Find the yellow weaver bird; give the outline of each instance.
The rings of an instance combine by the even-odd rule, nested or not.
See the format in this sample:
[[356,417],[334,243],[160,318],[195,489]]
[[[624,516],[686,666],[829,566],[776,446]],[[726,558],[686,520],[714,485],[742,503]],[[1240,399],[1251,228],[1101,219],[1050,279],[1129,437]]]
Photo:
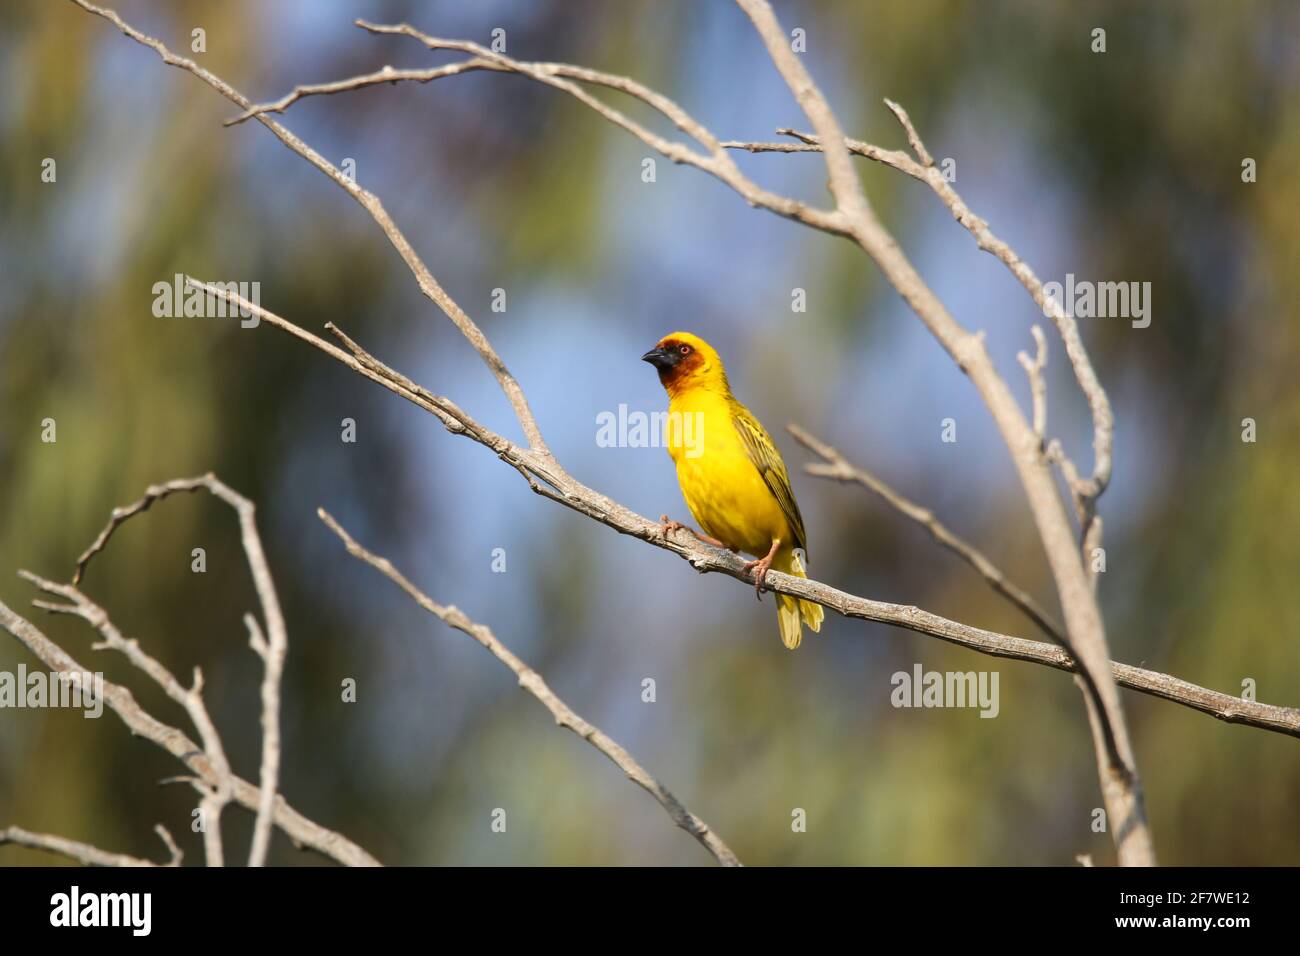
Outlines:
[[[712,546],[753,555],[757,559],[746,563],[745,569],[754,571],[756,592],[760,599],[765,576],[769,568],[805,578],[806,534],[785,464],[771,437],[750,411],[732,395],[722,361],[712,346],[693,334],[678,331],[663,338],[641,359],[653,365],[670,398],[666,441],[686,504],[703,530],[702,534],[662,515],[665,533],[682,528]],[[816,633],[825,616],[821,605],[779,594],[776,598],[781,639],[787,648],[798,648],[802,638],[801,621]]]

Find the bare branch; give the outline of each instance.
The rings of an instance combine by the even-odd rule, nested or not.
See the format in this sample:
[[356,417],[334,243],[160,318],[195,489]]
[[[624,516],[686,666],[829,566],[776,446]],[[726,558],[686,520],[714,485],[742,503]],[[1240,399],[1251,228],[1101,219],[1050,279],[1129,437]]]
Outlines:
[[[435,38],[407,24],[383,25],[357,20],[356,25],[372,33],[413,37],[431,50],[449,50],[471,54],[471,59],[437,69],[377,71],[327,83],[301,86],[273,103],[249,106],[229,123],[255,117],[269,123],[265,114],[282,110],[304,96],[339,93],[382,83],[409,81],[422,82],[482,69],[518,74],[568,94],[675,163],[693,166],[725,182],[752,205],[829,232],[843,234],[843,223],[838,216],[762,188],[741,172],[713,134],[673,100],[627,77],[564,63],[517,61],[473,42]],[[648,105],[698,142],[704,152],[662,137],[590,94],[579,83],[620,91]],[[291,142],[285,143],[304,156]]]
[[737,4],[752,21],[774,64],[824,143],[834,144],[824,150],[830,189],[836,208],[850,223],[849,235],[856,235],[857,221],[872,215],[844,141],[845,137],[836,117],[798,55],[793,52],[788,35],[782,30],[770,5],[762,0],[737,0]]
[[1103,532],[1103,521],[1096,508],[1096,497],[1091,494],[1092,482],[1081,477],[1074,462],[1065,452],[1059,440],[1053,439],[1046,443],[1044,454],[1046,460],[1057,467],[1071,496],[1080,529],[1080,543],[1081,557],[1095,592],[1098,580],[1093,558],[1095,551],[1101,548]]
[[1024,351],[1018,352],[1017,359],[1026,373],[1031,390],[1033,430],[1041,442],[1045,441],[1045,436],[1047,417],[1047,399],[1046,384],[1043,373],[1047,360],[1047,346],[1045,337],[1039,325],[1032,325],[1031,330],[1037,346],[1036,356],[1032,358]]
[[[254,117],[274,133],[281,142],[335,182],[367,210],[396,249],[413,274],[423,294],[442,310],[464,335],[490,369],[510,402],[530,447],[548,454],[538,426],[520,386],[479,328],[438,283],[375,195],[364,189],[286,128],[263,114]],[[202,80],[245,111],[253,107],[250,101],[222,79],[189,59],[175,55],[160,41],[130,26],[113,10],[99,7],[85,0],[70,0],[85,10],[109,21],[131,39],[155,51],[166,64],[185,70]]]
[[927,508],[913,502],[866,469],[851,463],[835,448],[815,437],[799,426],[791,424],[787,428],[791,435],[801,444],[822,458],[824,462],[805,464],[807,474],[846,483],[855,483],[870,490],[903,515],[925,528],[938,543],[959,556],[974,568],[994,590],[1005,597],[1056,643],[1066,646],[1063,629],[1028,593],[1007,578],[1003,572],[979,550],[951,531]]
[[747,151],[751,153],[821,153],[820,147],[802,143],[766,142],[756,142],[728,140],[721,143],[723,148]]
[[156,833],[161,839],[171,855],[168,863],[163,865],[170,867],[177,867],[181,865],[184,854],[175,842],[170,833],[162,824],[157,824],[154,829]]
[[317,508],[318,516],[342,541],[351,555],[365,562],[387,577],[424,609],[447,625],[472,637],[516,675],[519,684],[548,709],[558,725],[571,731],[591,744],[657,800],[675,824],[699,841],[722,866],[741,866],[739,859],[713,830],[684,806],[619,744],[574,711],[552,691],[540,674],[526,664],[498,639],[488,627],[475,623],[456,607],[440,605],[415,586],[385,558],[377,556],[362,546],[323,508]]
[[[1048,296],[1034,273],[1006,243],[994,236],[985,221],[971,213],[949,182],[934,166],[906,111],[895,102],[885,101],[899,121],[923,165],[922,179],[930,185],[960,223],[975,237],[980,248],[991,253],[1001,260],[1024,286],[1040,309],[1053,320],[1063,341],[1077,381],[1090,406],[1094,425],[1094,471],[1092,477],[1083,479],[1058,445],[1054,457],[1065,477],[1074,502],[1079,524],[1085,573],[1094,593],[1097,585],[1096,573],[1091,570],[1089,555],[1101,544],[1102,522],[1096,511],[1096,500],[1109,484],[1113,457],[1113,415],[1108,398],[1093,369],[1075,321],[1056,300]],[[1035,430],[1041,440],[1045,440],[1045,398],[1041,406],[1036,392],[1035,397]],[[1038,427],[1038,413],[1041,407],[1043,417],[1042,427]],[[1042,356],[1044,347],[1040,340],[1039,351]]]
[[372,73],[326,83],[300,85],[277,101],[252,106],[239,115],[223,122],[225,126],[233,126],[267,113],[281,113],[300,99],[318,95],[326,95],[361,89],[371,86],[401,82],[413,82],[422,83],[463,72],[496,68],[489,60],[473,59],[439,67],[418,70],[408,69],[395,69],[389,64]]
[[[978,571],[995,590],[1012,602],[1073,658],[1078,657],[1065,633],[1025,591],[1012,583],[985,555],[946,528],[929,510],[912,502],[864,469],[852,465],[834,448],[818,440],[797,426],[791,425],[787,428],[800,443],[822,457],[824,462],[805,465],[805,471],[815,476],[856,483],[874,492],[898,510],[927,529],[937,542],[957,554]],[[1096,719],[1094,726],[1107,763],[1123,765],[1111,725],[1105,719]],[[1076,681],[1090,699],[1089,714],[1096,715],[1101,707],[1100,692],[1091,673],[1085,668],[1076,669]],[[1042,381],[1038,373],[1045,358],[1045,341],[1036,325],[1034,331],[1040,347],[1038,358],[1032,362],[1031,382],[1036,378],[1040,386]],[[1042,408],[1045,415],[1045,396],[1035,393],[1035,412]],[[1021,353],[1021,357],[1028,362],[1028,357]]]
[[125,854],[108,852],[87,844],[54,835],[36,833],[14,826],[0,830],[0,845],[9,844],[44,850],[76,860],[87,866],[132,868],[165,866],[170,867],[179,866],[183,855],[166,829],[161,825],[156,825],[155,830],[163,840],[172,855],[170,861],[163,864]]
[[[1094,424],[1094,474],[1079,487],[1088,497],[1098,497],[1109,482],[1112,467],[1113,415],[1108,398],[1097,377],[1081,338],[1076,321],[1045,293],[1040,279],[1007,243],[993,234],[986,220],[973,213],[933,161],[904,109],[897,103],[886,99],[887,105],[899,121],[922,162],[917,162],[903,152],[885,149],[859,140],[844,138],[844,144],[850,152],[894,168],[930,186],[949,209],[954,218],[972,234],[981,250],[988,252],[1004,263],[1057,328],[1076,378],[1089,404]],[[821,139],[816,135],[782,127],[776,133],[800,139],[800,144],[727,141],[723,147],[758,153],[821,152]]]
[[[1081,338],[1076,320],[1063,309],[1060,303],[1046,294],[1042,284],[1033,271],[1007,244],[992,233],[986,221],[972,213],[948,181],[925,155],[921,158],[926,168],[925,179],[958,221],[976,238],[979,248],[992,254],[1002,261],[1029,293],[1034,302],[1055,324],[1065,346],[1066,354],[1092,413],[1094,428],[1094,470],[1087,495],[1094,499],[1102,493],[1109,482],[1112,468],[1113,416],[1109,400],[1097,377]],[[924,152],[924,147],[905,110],[898,104],[886,101],[904,128],[914,148],[919,145],[918,157]]]
[[281,753],[281,742],[279,721],[280,705],[280,687],[287,648],[286,636],[283,629],[271,629],[269,641],[263,634],[255,616],[248,612],[243,618],[250,637],[250,646],[264,661],[264,675],[261,692],[263,706],[261,720],[263,731],[262,756],[260,771],[261,794],[249,859],[249,867],[264,866],[269,847],[275,794],[278,782]]
[[166,667],[142,649],[137,640],[124,638],[103,609],[74,586],[56,583],[21,569],[18,574],[45,593],[59,596],[72,603],[62,604],[37,599],[32,604],[51,613],[68,614],[81,617],[104,638],[95,648],[114,650],[124,655],[132,665],[152,679],[171,699],[183,707],[197,730],[216,779],[215,785],[202,788],[201,815],[207,864],[211,866],[224,866],[224,856],[220,826],[221,813],[231,799],[232,776],[222,743],[202,698],[203,679],[199,667],[194,669],[192,686],[185,688]]
[[270,638],[254,648],[263,659],[264,666],[262,722],[263,734],[261,777],[262,792],[250,855],[249,866],[263,866],[269,845],[271,819],[280,762],[279,690],[287,648],[287,629],[256,524],[254,503],[209,473],[195,478],[174,480],[147,488],[144,497],[131,504],[113,509],[109,522],[79,559],[73,577],[73,585],[79,583],[91,559],[104,549],[115,530],[127,520],[149,509],[155,502],[171,495],[205,489],[235,510],[239,521],[242,544],[267,625]]
[[[753,583],[741,560],[729,552],[703,546],[686,532],[664,535],[660,524],[636,513],[576,480],[552,459],[544,459],[481,425],[448,399],[433,394],[382,363],[341,332],[331,328],[350,348],[346,352],[266,309],[223,288],[187,279],[187,284],[238,305],[265,322],[322,351],[345,366],[438,418],[449,432],[480,443],[521,474],[537,493],[620,532],[668,551],[689,562],[699,573],[724,573],[752,588]],[[765,589],[820,603],[846,617],[891,625],[941,639],[990,656],[1032,662],[1075,674],[1079,668],[1073,657],[1061,647],[979,629],[911,607],[875,601],[841,591],[814,580],[770,571],[765,579]],[[1196,709],[1230,723],[1239,723],[1300,737],[1300,709],[1268,705],[1212,691],[1171,676],[1120,663],[1109,664],[1119,685]]]
[[[903,151],[886,149],[863,141],[845,137],[844,142],[850,152],[894,168],[921,181],[927,181],[926,168]],[[820,141],[816,135],[785,127],[776,129],[777,134],[798,139],[798,143],[775,142],[769,143],[757,142],[727,141],[721,144],[724,148],[748,151],[752,153],[822,153]]]
[[930,168],[934,167],[934,161],[914,127],[906,111],[897,103],[885,97],[884,102],[903,127],[910,146],[923,168]]
[[[105,679],[103,683],[103,699],[134,735],[150,740],[184,764],[192,775],[186,779],[201,795],[220,785],[220,779],[207,754],[180,730],[159,721],[138,705],[129,689]],[[282,796],[277,796],[274,811],[275,824],[287,834],[296,846],[310,848],[343,864],[354,866],[378,866],[377,860],[350,840],[311,821],[289,806]],[[82,666],[30,622],[0,602],[0,625],[26,647],[52,671],[74,674],[87,673],[88,669]],[[256,813],[260,803],[260,790],[249,783],[232,775],[232,801]]]
[[[1087,677],[1084,682],[1087,706],[1094,706],[1086,688],[1095,688],[1100,709],[1093,724],[1100,782],[1121,865],[1155,865],[1155,854],[1120,699],[1110,669],[1104,624],[1091,581],[1080,560],[1074,536],[1039,441],[988,354],[981,336],[960,325],[922,278],[874,213],[863,193],[840,127],[826,100],[791,47],[767,0],[736,0],[756,28],[773,61],[820,140],[838,212],[847,218],[851,235],[974,384],[996,424],[1016,468],[1053,573],[1070,642]],[[921,163],[931,170],[933,161],[909,124],[905,124]],[[1074,361],[1068,336],[1065,349]]]

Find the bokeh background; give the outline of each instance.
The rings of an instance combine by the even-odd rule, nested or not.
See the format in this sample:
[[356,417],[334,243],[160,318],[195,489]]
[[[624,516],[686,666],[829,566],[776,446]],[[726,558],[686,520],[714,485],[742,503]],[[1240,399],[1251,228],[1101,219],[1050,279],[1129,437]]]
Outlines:
[[[1110,837],[1090,829],[1099,790],[1079,692],[1064,674],[978,655],[903,631],[833,618],[795,654],[780,646],[772,601],[540,499],[487,451],[274,329],[218,320],[154,318],[152,284],[178,273],[261,283],[261,303],[313,330],[332,320],[387,361],[508,435],[518,434],[508,407],[474,352],[428,301],[364,210],[255,123],[223,129],[231,104],[72,4],[28,1],[0,7],[0,599],[22,611],[32,596],[17,568],[63,579],[110,512],[156,481],[212,470],[254,500],[291,631],[284,692],[284,794],[306,814],[396,864],[710,864],[709,856],[595,751],[562,729],[475,643],[435,621],[345,551],[313,514],[320,504],[440,601],[457,603],[540,670],[564,699],[622,743],[751,864],[1072,864],[1077,853],[1112,862]],[[1289,2],[1043,3],[780,3],[783,24],[807,30],[807,62],[851,134],[894,148],[905,144],[881,97],[905,104],[936,157],[957,159],[957,189],[1044,277],[1152,282],[1153,321],[1083,320],[1083,333],[1116,408],[1116,467],[1103,507],[1108,559],[1100,590],[1114,656],[1235,694],[1249,677],[1265,702],[1300,705],[1300,510],[1293,476],[1300,465],[1300,215],[1300,8]],[[565,96],[518,77],[482,74],[300,102],[285,122],[335,162],[350,158],[449,291],[481,324],[526,389],[552,447],[575,476],[646,515],[686,513],[663,449],[597,447],[600,411],[662,409],[666,399],[640,354],[668,330],[692,329],[721,349],[737,392],[776,435],[794,472],[809,458],[782,430],[797,421],[921,501],[1055,609],[1046,565],[1007,455],[974,391],[859,251],[758,210],[699,172],[659,160],[654,184],[640,179],[646,148]],[[123,2],[122,15],[185,52],[194,26],[207,31],[206,64],[255,99],[378,67],[439,61],[412,40],[369,37],[350,24],[358,16],[486,42],[500,26],[515,57],[577,62],[632,75],[671,95],[724,138],[773,140],[776,126],[807,127],[744,16],[723,2]],[[89,571],[85,589],[178,674],[198,665],[236,770],[257,775],[260,661],[247,649],[241,615],[257,606],[230,511],[207,496],[182,496],[129,523]],[[1164,864],[1300,863],[1300,744],[1125,692],[1158,852]],[[201,862],[188,788],[157,784],[180,768],[114,718],[28,710],[0,712],[0,821],[154,856],[159,821]],[[951,555],[866,493],[796,474],[815,576],[840,588],[1028,637],[1040,636]],[[961,322],[986,331],[996,363],[1027,400],[1016,354],[1042,317],[1005,268],[978,249],[924,186],[859,160],[869,199]],[[1000,672],[1001,714],[891,708],[891,674],[924,668]],[[185,716],[113,656],[92,653],[83,623],[33,612],[37,625],[179,727]],[[1090,468],[1090,421],[1052,335],[1050,431]],[[820,203],[828,201],[819,157],[743,155],[738,162],[764,185]],[[226,814],[227,854],[241,859],[252,820],[237,808]],[[317,864],[276,834],[273,863]],[[5,634],[0,670],[36,662]],[[48,863],[46,855],[4,847],[0,864]],[[1092,28],[1107,29],[1107,53],[1090,52]],[[207,549],[207,573],[190,571],[192,548]],[[1243,158],[1257,160],[1258,183],[1242,183]],[[40,441],[43,418],[57,420],[57,443]],[[807,833],[790,831],[794,807],[807,810]],[[957,420],[958,442],[940,442],[945,417]],[[507,810],[507,833],[490,831],[493,809]],[[44,158],[57,160],[57,183],[40,181]],[[791,312],[792,289],[806,289],[807,312]],[[358,701],[341,702],[343,679],[357,680]],[[342,419],[357,422],[357,442],[340,441]],[[1257,421],[1258,441],[1242,443],[1244,417]]]

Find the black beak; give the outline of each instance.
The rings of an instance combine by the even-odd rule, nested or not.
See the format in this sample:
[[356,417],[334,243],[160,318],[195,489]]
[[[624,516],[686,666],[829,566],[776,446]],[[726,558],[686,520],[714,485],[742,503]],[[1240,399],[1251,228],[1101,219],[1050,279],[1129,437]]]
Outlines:
[[642,356],[641,360],[652,365],[662,372],[672,368],[680,358],[678,353],[658,347],[649,351]]

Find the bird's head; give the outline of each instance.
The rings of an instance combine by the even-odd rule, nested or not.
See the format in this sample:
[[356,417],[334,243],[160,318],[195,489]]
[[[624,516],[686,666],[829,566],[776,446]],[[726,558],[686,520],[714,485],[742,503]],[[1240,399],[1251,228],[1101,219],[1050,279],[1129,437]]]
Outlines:
[[670,395],[689,388],[710,388],[729,393],[729,387],[722,361],[715,349],[698,336],[685,332],[674,332],[664,337],[641,358],[655,367],[661,382]]

